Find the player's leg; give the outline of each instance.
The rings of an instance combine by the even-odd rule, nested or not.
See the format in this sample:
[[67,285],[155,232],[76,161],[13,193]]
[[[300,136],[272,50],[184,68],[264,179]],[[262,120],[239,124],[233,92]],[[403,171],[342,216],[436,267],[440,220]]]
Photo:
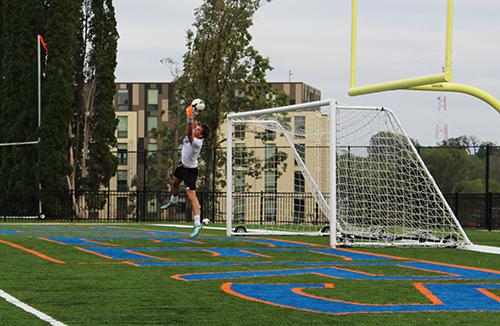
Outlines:
[[192,169],[187,169],[184,181],[185,181],[186,185],[186,193],[187,197],[191,204],[194,223],[193,233],[192,231],[191,237],[196,237],[202,229],[202,225],[200,221],[201,209],[200,204],[196,195],[196,184],[198,173],[198,168]]
[[174,173],[174,179],[172,184],[172,188],[170,201],[164,204],[159,208],[162,209],[167,209],[175,205],[177,205],[178,201],[178,197],[180,184],[182,181],[181,174],[182,174],[180,170],[182,167],[177,167]]
[[201,224],[200,220],[200,216],[201,212],[199,201],[196,195],[196,191],[195,190],[187,189],[186,192],[188,198],[191,204],[194,223],[195,226]]

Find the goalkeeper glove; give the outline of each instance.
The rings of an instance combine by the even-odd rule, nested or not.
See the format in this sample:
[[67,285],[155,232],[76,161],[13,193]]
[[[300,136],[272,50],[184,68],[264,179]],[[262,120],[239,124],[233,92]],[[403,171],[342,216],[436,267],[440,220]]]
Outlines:
[[189,123],[196,119],[198,114],[198,111],[190,105],[186,108],[187,122]]

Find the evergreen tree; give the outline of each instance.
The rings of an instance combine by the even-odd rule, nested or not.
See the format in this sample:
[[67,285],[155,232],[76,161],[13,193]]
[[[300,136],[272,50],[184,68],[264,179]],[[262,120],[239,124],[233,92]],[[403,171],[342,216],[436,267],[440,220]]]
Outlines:
[[[37,126],[38,122],[37,107],[37,33],[43,33],[44,19],[44,2],[28,0],[13,1],[1,0],[0,16],[0,99],[0,143],[9,142],[21,142],[32,141],[38,139]],[[30,204],[36,202],[30,197],[12,197],[14,192],[35,192],[38,186],[37,173],[37,147],[32,145],[25,146],[0,147],[0,191],[7,196],[2,196],[5,206],[0,203],[2,207],[12,207],[11,214],[32,214]]]
[[[62,193],[68,189],[68,176],[73,172],[68,157],[71,138],[68,131],[75,107],[75,100],[76,66],[75,54],[78,50],[78,38],[81,19],[81,1],[69,0],[48,0],[47,23],[46,39],[49,45],[49,52],[46,72],[47,76],[44,88],[45,105],[42,116],[42,125],[40,131],[41,138],[40,149],[40,172],[42,189],[49,192]],[[49,213],[59,205],[56,199],[47,198],[45,204],[46,209]]]
[[85,0],[82,38],[83,42],[80,47],[82,50],[80,72],[80,94],[83,94],[76,114],[78,118],[73,121],[73,127],[75,138],[73,152],[76,159],[77,172],[78,176],[75,183],[75,189],[96,190],[107,184],[110,178],[115,174],[117,166],[116,157],[110,152],[110,148],[116,145],[115,131],[117,124],[113,104],[113,99],[115,92],[115,77],[114,72],[117,64],[116,57],[118,35],[113,4],[111,0]]

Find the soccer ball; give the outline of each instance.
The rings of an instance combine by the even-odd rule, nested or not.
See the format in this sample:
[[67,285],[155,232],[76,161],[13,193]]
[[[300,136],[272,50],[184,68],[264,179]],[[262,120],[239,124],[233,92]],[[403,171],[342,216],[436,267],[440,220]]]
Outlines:
[[204,218],[202,221],[202,222],[204,225],[208,225],[210,222],[211,221],[207,218]]
[[191,104],[192,107],[197,111],[201,111],[205,109],[205,102],[201,99],[194,99]]

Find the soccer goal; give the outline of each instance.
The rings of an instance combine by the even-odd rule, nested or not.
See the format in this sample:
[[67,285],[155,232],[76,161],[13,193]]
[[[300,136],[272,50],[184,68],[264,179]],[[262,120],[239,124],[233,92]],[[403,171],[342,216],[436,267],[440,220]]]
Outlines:
[[332,246],[342,245],[355,246],[461,246],[470,242],[411,141],[391,109],[382,107],[339,106],[333,99],[295,105],[229,114],[227,118],[227,192],[226,213],[227,235],[328,235]]

